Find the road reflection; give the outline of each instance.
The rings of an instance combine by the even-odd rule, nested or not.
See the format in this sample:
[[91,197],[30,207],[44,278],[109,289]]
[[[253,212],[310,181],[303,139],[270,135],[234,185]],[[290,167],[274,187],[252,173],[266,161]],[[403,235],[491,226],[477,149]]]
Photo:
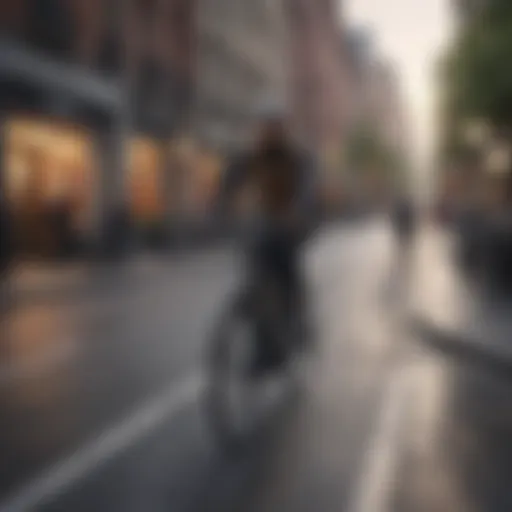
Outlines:
[[42,304],[15,309],[1,319],[2,337],[0,341],[2,347],[0,363],[0,385],[19,379],[33,377],[41,372],[50,370],[53,366],[70,357],[74,349],[74,342],[73,329],[76,325],[76,315],[72,308],[64,306],[54,307]]
[[58,307],[42,304],[13,309],[1,318],[0,403],[1,413],[0,424],[0,473],[1,489],[6,490],[30,469],[34,471],[44,466],[49,458],[65,451],[72,443],[73,433],[77,430],[75,409],[76,405],[76,356],[78,348],[75,337],[71,336],[75,320],[74,311],[64,305]]

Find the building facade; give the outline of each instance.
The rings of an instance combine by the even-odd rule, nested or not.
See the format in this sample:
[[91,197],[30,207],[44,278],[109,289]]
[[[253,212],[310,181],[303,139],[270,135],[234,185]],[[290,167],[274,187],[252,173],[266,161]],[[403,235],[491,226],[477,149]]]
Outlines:
[[392,65],[384,60],[378,60],[373,67],[372,78],[370,82],[372,93],[373,105],[371,105],[372,110],[370,117],[376,128],[380,138],[386,146],[393,150],[399,151],[403,149],[405,134],[405,124],[403,98],[400,90],[398,78]]
[[338,11],[340,3],[327,0],[287,0],[286,7],[289,29],[289,53],[290,57],[289,84],[293,122],[298,138],[304,146],[314,151],[318,156],[322,173],[321,180],[323,184],[326,202],[334,206],[341,201],[342,189],[339,172],[342,144],[347,120],[346,85],[346,73],[340,45],[340,35],[343,29]]
[[366,118],[370,115],[370,106],[372,102],[369,101],[372,95],[371,87],[373,59],[371,34],[367,31],[359,28],[348,27],[342,35],[343,58],[347,69],[346,91],[347,97],[347,122],[351,130],[364,123]]
[[338,4],[329,0],[286,0],[290,39],[290,92],[295,126],[301,140],[307,145],[320,152],[324,151],[331,146],[339,145],[342,137],[345,111],[344,99],[345,73],[340,51],[340,32],[342,28],[338,20]]
[[360,29],[352,29],[347,32],[346,46],[347,74],[347,95],[349,106],[348,124],[352,130],[361,127],[371,127],[386,146],[396,149],[401,149],[405,143],[406,127],[406,120],[405,109],[399,79],[392,64],[375,54],[370,33]]
[[[409,148],[407,136],[407,125],[406,110],[398,76],[393,66],[375,51],[371,33],[366,30],[356,27],[347,29],[345,36],[345,59],[347,63],[347,97],[349,106],[348,123],[347,151],[351,152],[354,148],[348,146],[361,143],[361,137],[372,140],[391,157],[397,157],[396,165],[401,165],[398,159],[406,158]],[[373,201],[376,196],[393,193],[390,187],[395,187],[397,177],[388,176],[379,169],[372,171],[347,168],[345,174],[354,195],[360,198],[369,198]],[[357,165],[349,161],[346,166]],[[369,161],[362,166],[370,166]]]
[[253,116],[255,104],[265,95],[281,96],[285,95],[285,79],[284,20],[280,1],[246,0],[200,0],[198,10],[198,51],[196,92],[194,116],[194,127],[199,139],[210,145],[228,150],[241,147],[246,140]]
[[[11,245],[29,255],[48,256],[56,253],[63,233],[73,231],[83,244],[102,247],[112,242],[113,222],[124,208],[132,219],[153,221],[163,218],[169,197],[162,197],[162,190],[169,192],[170,186],[162,187],[160,182],[170,182],[166,149],[169,139],[183,121],[192,88],[195,30],[194,2],[175,0],[20,0],[0,3],[0,57],[2,128],[2,205],[11,211],[16,226],[10,232],[23,233],[23,242],[13,239]],[[36,232],[47,232],[45,244],[37,241]]]

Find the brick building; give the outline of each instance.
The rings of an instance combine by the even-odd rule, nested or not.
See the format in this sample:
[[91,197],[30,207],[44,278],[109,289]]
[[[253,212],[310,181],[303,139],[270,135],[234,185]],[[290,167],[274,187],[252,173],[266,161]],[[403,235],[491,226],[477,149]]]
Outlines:
[[319,155],[326,202],[334,207],[342,201],[343,190],[339,172],[342,143],[346,126],[348,112],[345,93],[346,83],[346,71],[340,41],[342,25],[338,15],[338,3],[330,0],[287,0],[286,4],[289,27],[290,55],[290,79],[289,83],[294,125],[299,139],[303,144]]
[[341,29],[337,14],[337,3],[330,0],[287,0],[287,13],[289,22],[291,67],[290,72],[290,87],[296,128],[303,142],[320,151],[333,144],[338,144],[341,138],[344,116],[343,91],[344,85],[344,69],[340,49],[339,36]]
[[[39,223],[33,230],[53,231],[51,227],[42,226],[43,213],[55,203],[68,205],[67,211],[86,242],[102,245],[111,238],[108,233],[115,212],[126,203],[133,218],[143,217],[147,220],[162,219],[173,187],[166,157],[169,140],[185,121],[194,76],[195,36],[195,3],[189,0],[19,0],[0,2],[0,97],[2,136],[1,204],[13,211],[15,218],[26,217],[28,196],[34,180],[39,180],[37,204],[43,209],[33,216]],[[50,243],[43,248],[36,245],[26,250],[31,253],[54,254],[56,243]]]

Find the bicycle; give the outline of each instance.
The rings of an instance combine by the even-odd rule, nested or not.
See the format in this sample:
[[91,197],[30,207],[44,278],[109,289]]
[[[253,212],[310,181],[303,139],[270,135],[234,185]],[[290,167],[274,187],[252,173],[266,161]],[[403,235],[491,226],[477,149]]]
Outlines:
[[[207,362],[207,380],[206,409],[209,423],[217,440],[227,449],[239,448],[254,430],[261,418],[257,400],[262,397],[263,384],[273,377],[282,377],[293,384],[298,384],[301,374],[303,357],[307,352],[306,348],[311,346],[311,334],[306,334],[299,329],[299,314],[306,314],[306,307],[289,316],[286,301],[286,291],[273,270],[264,265],[253,265],[249,269],[247,281],[228,303],[220,317],[211,342],[208,347]],[[276,350],[281,352],[283,359],[281,363],[262,375],[255,378],[251,376],[251,366],[258,348],[257,343],[264,341],[258,337],[265,335],[271,338]]]

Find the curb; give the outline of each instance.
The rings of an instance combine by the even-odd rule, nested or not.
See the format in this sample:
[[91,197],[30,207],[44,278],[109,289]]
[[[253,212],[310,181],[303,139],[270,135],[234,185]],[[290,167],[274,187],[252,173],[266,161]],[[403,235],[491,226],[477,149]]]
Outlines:
[[[131,287],[137,287],[150,284],[162,275],[158,272],[142,272],[128,268],[122,268],[125,264],[121,261],[103,264],[89,263],[87,273],[79,282],[45,287],[38,287],[23,289],[17,289],[10,284],[8,279],[0,284],[1,305],[0,310],[4,312],[12,310],[21,305],[43,303],[54,303],[68,299],[73,300],[85,298],[89,295],[101,292],[107,292],[117,293]],[[166,260],[176,258],[182,259],[209,250],[230,246],[230,239],[225,237],[218,237],[207,241],[203,240],[195,241],[188,240],[178,245],[160,253],[160,260]]]
[[412,329],[419,337],[421,342],[447,355],[469,364],[500,375],[508,379],[512,379],[512,351],[499,349],[494,345],[489,344],[486,340],[479,340],[471,337],[463,333],[443,328],[425,317],[421,315],[413,315],[411,322]]
[[4,297],[5,304],[4,311],[12,310],[19,306],[30,305],[44,303],[56,303],[60,301],[83,299],[99,291],[105,291],[109,290],[109,283],[115,285],[115,292],[121,291],[129,286],[140,286],[143,281],[147,283],[151,280],[151,276],[145,275],[138,276],[132,275],[120,275],[114,278],[107,284],[103,282],[99,281],[97,273],[93,270],[90,276],[86,277],[83,283],[28,290],[17,290],[9,289],[9,285],[4,286],[2,293]]

